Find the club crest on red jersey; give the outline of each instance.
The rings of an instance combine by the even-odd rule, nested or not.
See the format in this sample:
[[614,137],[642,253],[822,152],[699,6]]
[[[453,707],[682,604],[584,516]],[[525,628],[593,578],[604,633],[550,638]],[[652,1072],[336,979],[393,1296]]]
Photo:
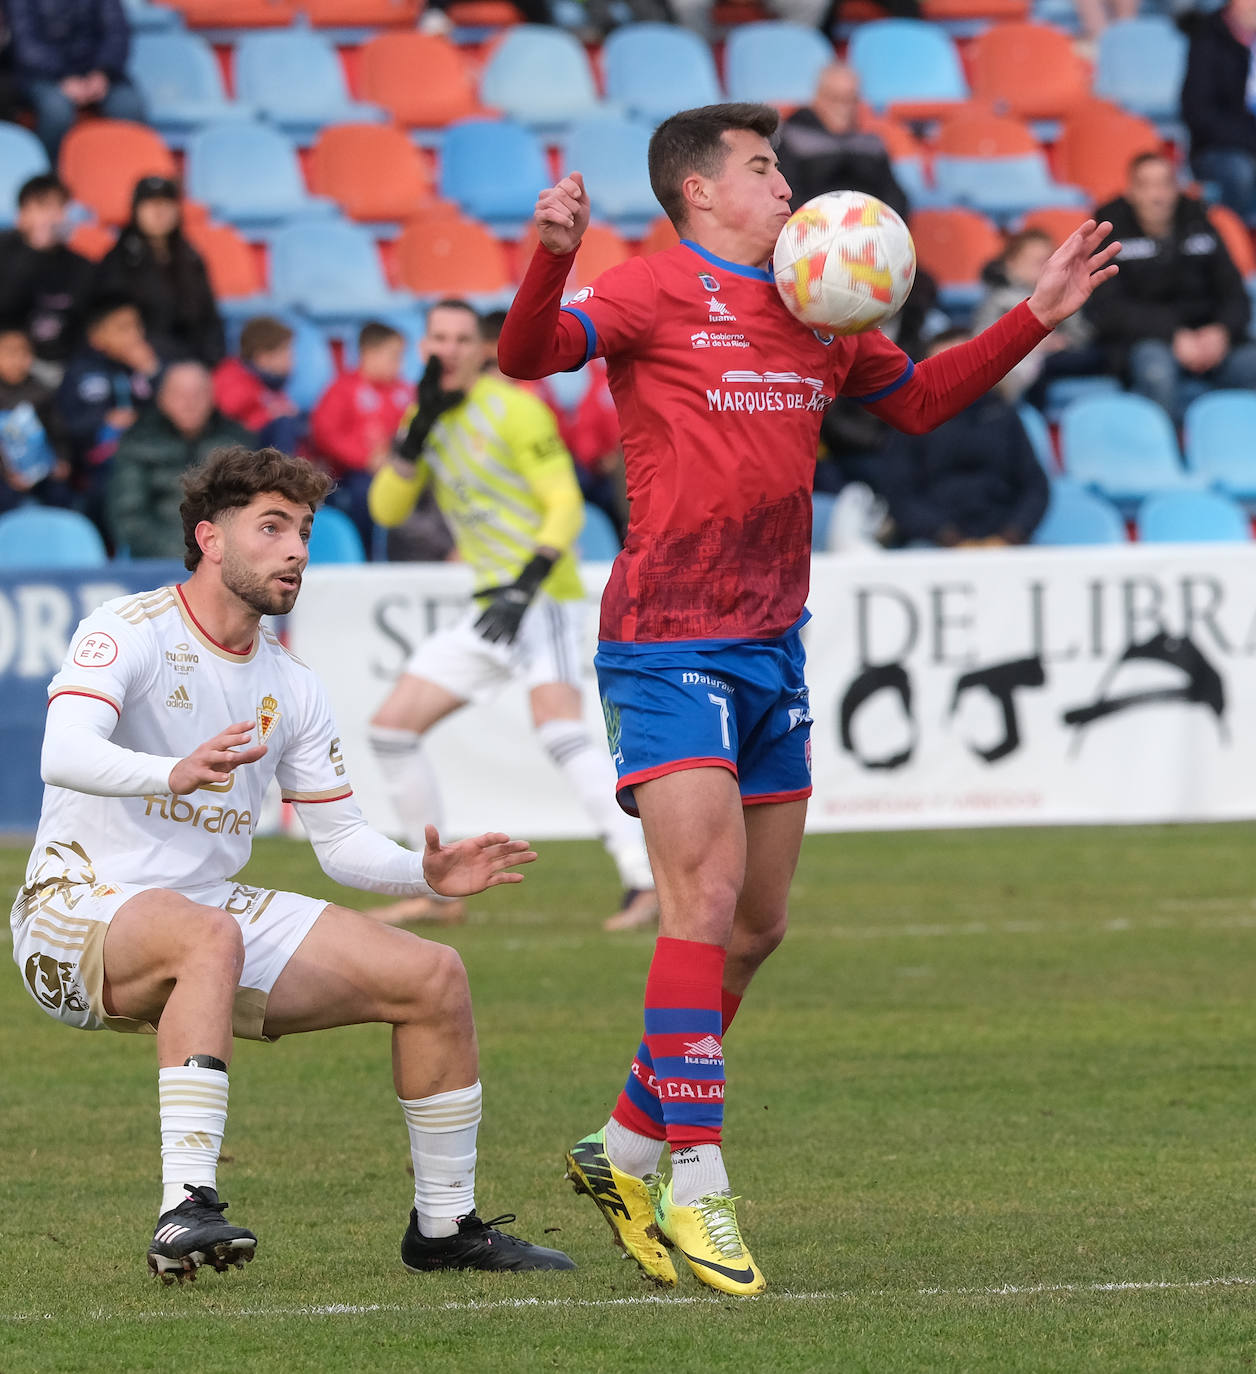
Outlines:
[[698,279],[704,290],[714,293],[720,291],[720,283],[711,275],[707,273],[698,273]]

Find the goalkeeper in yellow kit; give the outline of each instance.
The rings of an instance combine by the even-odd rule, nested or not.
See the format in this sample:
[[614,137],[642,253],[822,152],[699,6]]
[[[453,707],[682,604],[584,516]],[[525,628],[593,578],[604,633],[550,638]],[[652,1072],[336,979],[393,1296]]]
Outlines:
[[[439,786],[422,741],[427,731],[447,715],[508,681],[522,679],[528,690],[532,717],[540,742],[579,796],[618,868],[625,891],[621,909],[604,924],[611,930],[651,924],[657,914],[657,897],[640,827],[615,802],[615,773],[606,745],[584,725],[580,694],[584,593],[572,550],[583,522],[583,499],[552,413],[538,398],[500,376],[483,372],[486,352],[479,316],[469,304],[451,298],[430,308],[422,347],[427,364],[415,404],[403,420],[392,458],[376,474],[369,492],[370,516],[386,528],[404,522],[429,482],[462,558],[475,572],[472,605],[461,622],[422,641],[371,722],[370,742],[409,843],[421,849],[426,824],[442,825]],[[375,913],[394,923],[421,920],[456,921],[462,917],[462,903],[419,897]]]

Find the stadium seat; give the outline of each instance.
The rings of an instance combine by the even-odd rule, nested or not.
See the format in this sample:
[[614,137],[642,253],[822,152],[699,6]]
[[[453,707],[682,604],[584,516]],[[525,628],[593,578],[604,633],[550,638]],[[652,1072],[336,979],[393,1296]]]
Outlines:
[[608,515],[599,507],[586,503],[584,507],[584,522],[578,538],[579,555],[582,560],[590,562],[610,562],[616,558],[621,548],[619,537]]
[[482,104],[531,129],[551,133],[564,131],[575,121],[595,114],[600,107],[594,78],[585,49],[570,33],[548,26],[525,24],[507,30],[493,51],[480,79],[479,97]]
[[969,206],[1003,222],[1032,208],[1048,205],[1086,205],[1086,195],[1078,188],[1053,182],[1045,156],[1028,128],[1017,120],[983,112],[970,107],[943,120],[934,143],[933,176],[939,198],[946,203]]
[[923,18],[944,28],[952,37],[971,37],[984,31],[992,24],[1023,21],[1030,15],[1030,0],[923,0],[921,8]]
[[130,32],[135,36],[177,28],[182,24],[181,16],[172,8],[164,4],[153,4],[146,0],[123,0],[123,7]]
[[949,209],[922,209],[912,214],[910,224],[919,263],[937,282],[943,308],[962,311],[971,309],[982,294],[981,270],[1002,251],[1002,240],[995,226],[984,216],[971,209],[953,208]]
[[[627,260],[631,253],[623,237],[608,225],[595,222],[590,224],[583,237],[566,285],[572,292],[588,285],[603,272]],[[539,241],[535,227],[531,227],[520,242],[518,252],[520,275],[525,270]]]
[[346,29],[369,36],[371,31],[392,26],[413,28],[417,22],[423,7],[422,0],[300,0],[308,23],[318,28],[333,28]]
[[103,566],[107,561],[106,549],[98,531],[88,518],[74,511],[27,504],[0,516],[0,567],[11,569],[89,568]]
[[259,123],[217,125],[200,131],[188,143],[185,180],[189,193],[246,233],[261,234],[275,231],[295,219],[325,217],[335,214],[334,202],[307,194],[295,145],[282,133]]
[[387,117],[378,105],[353,101],[349,96],[344,71],[332,43],[318,33],[295,29],[247,34],[236,47],[234,67],[237,94],[301,144],[310,143],[321,128],[329,124],[356,122],[380,122]]
[[1048,422],[1056,424],[1066,409],[1078,400],[1117,394],[1122,390],[1120,382],[1116,377],[1106,374],[1081,374],[1083,375],[1056,377],[1047,382],[1044,409]]
[[1030,539],[1032,544],[1045,546],[1060,546],[1123,543],[1127,538],[1125,525],[1119,513],[1110,502],[1068,478],[1057,478],[1051,482],[1047,511]]
[[717,103],[723,99],[709,46],[687,29],[651,22],[626,24],[612,32],[601,49],[607,98],[632,116],[654,125],[681,109]]
[[783,106],[806,106],[812,100],[820,71],[835,59],[833,46],[818,30],[782,21],[760,21],[741,25],[731,31],[726,42],[724,56],[725,83],[729,100],[768,103]]
[[293,366],[286,391],[301,412],[308,414],[337,375],[336,363],[330,343],[322,331],[310,321],[299,315],[290,313],[280,313],[278,317],[293,330]]
[[67,246],[75,252],[93,262],[98,262],[106,255],[116,240],[116,231],[92,221],[88,221],[77,225],[66,240]]
[[679,236],[674,226],[666,216],[660,215],[653,222],[642,238],[639,247],[640,254],[646,255],[672,247],[679,243]]
[[1016,408],[1019,417],[1041,466],[1050,476],[1056,472],[1055,455],[1048,424],[1041,411],[1029,404],[1021,402]]
[[1077,400],[1063,412],[1060,423],[1060,445],[1064,470],[1070,478],[1100,490],[1128,513],[1133,505],[1154,493],[1192,486],[1181,467],[1177,440],[1172,424],[1163,409],[1148,398],[1129,393],[1115,393]]
[[335,507],[325,505],[319,509],[314,518],[307,547],[311,564],[355,564],[366,561],[361,538],[350,517]]
[[178,174],[173,154],[154,130],[136,123],[101,118],[78,123],[67,134],[61,146],[59,160],[60,174],[75,200],[91,209],[98,219],[109,225],[121,225],[128,221],[131,211],[133,189],[137,181],[150,174],[173,178]]
[[1031,22],[994,25],[975,39],[969,54],[973,96],[1007,114],[1027,120],[1060,121],[1084,102],[1089,95],[1090,73],[1086,62],[1077,54],[1071,38],[1051,25]]
[[1256,275],[1256,254],[1250,233],[1238,214],[1226,206],[1215,204],[1207,208],[1208,219],[1224,244],[1241,276],[1246,280]]
[[[361,50],[359,68],[360,88],[364,97],[382,107],[401,125],[419,131],[420,141],[431,141],[437,131],[452,123],[482,114],[469,64],[456,46],[443,36],[416,33],[384,33],[368,41]],[[424,74],[421,82],[415,79],[416,71]]]
[[206,221],[197,223],[185,223],[185,236],[205,261],[213,293],[222,313],[235,316],[270,313],[273,307],[266,294],[262,269],[255,251],[233,227]]
[[1252,540],[1250,519],[1235,501],[1221,493],[1206,491],[1163,492],[1150,496],[1139,508],[1136,524],[1139,541],[1149,543],[1184,542],[1244,542]]
[[1088,210],[1059,206],[1046,206],[1033,208],[1021,216],[1016,226],[1019,230],[1036,229],[1046,233],[1057,246],[1073,233],[1088,216]]
[[582,170],[592,211],[628,238],[638,238],[647,231],[660,209],[648,176],[647,156],[651,133],[643,124],[609,117],[581,122],[575,126],[565,143],[565,165]]
[[366,124],[332,125],[320,131],[309,160],[309,181],[312,191],[335,200],[344,212],[354,220],[376,224],[403,222],[419,211],[432,198],[432,187],[420,152],[401,130],[392,125]]
[[538,193],[551,183],[543,150],[532,133],[509,121],[469,120],[450,126],[445,133],[441,158],[441,196],[457,202],[465,211],[507,237],[515,237],[531,218]]
[[947,35],[927,22],[911,19],[887,19],[869,22],[857,28],[849,46],[848,59],[860,77],[863,99],[879,112],[884,111],[909,120],[938,118],[969,97],[969,90],[957,50]]
[[23,183],[31,177],[48,171],[49,166],[47,154],[42,144],[30,130],[16,124],[0,123],[0,227],[10,227],[14,222],[17,206],[17,194]]
[[905,123],[885,115],[878,115],[866,106],[860,109],[858,124],[860,130],[878,136],[885,145],[890,158],[895,178],[907,196],[911,206],[917,209],[937,206],[940,202],[932,182],[928,156],[925,146]]
[[829,535],[837,500],[836,495],[832,492],[816,490],[812,494],[812,531],[811,546],[813,554],[827,551]]
[[413,304],[410,294],[389,289],[374,240],[366,229],[336,220],[296,223],[279,230],[272,241],[270,253],[271,291],[282,307],[299,309],[319,323],[337,332],[346,331],[377,312],[404,309]]
[[[372,320],[391,326],[403,336],[406,345],[402,365],[402,376],[408,381],[417,384],[425,365],[420,355],[420,342],[424,336],[426,317],[422,309],[412,308],[402,311],[381,311],[372,315]],[[353,368],[358,365],[359,357],[357,333],[350,333],[345,338],[342,353],[345,368]]]
[[1187,468],[1210,484],[1245,502],[1256,502],[1256,446],[1253,442],[1256,431],[1256,393],[1244,390],[1215,390],[1198,397],[1186,407],[1183,428],[1183,441]]
[[146,117],[173,148],[183,147],[191,133],[205,125],[228,120],[254,118],[256,113],[250,106],[229,101],[225,91],[221,69],[205,38],[179,29],[136,34],[132,42],[128,66],[130,75],[143,95]]
[[1093,100],[1080,107],[1064,121],[1055,149],[1057,175],[1066,182],[1083,188],[1095,204],[1103,203],[1124,191],[1129,162],[1140,153],[1161,151],[1162,139],[1155,126],[1104,101]]
[[399,281],[407,289],[426,299],[458,294],[478,300],[502,298],[511,291],[512,283],[505,252],[500,242],[482,224],[461,217],[444,215],[436,218],[420,218],[412,221],[404,229],[396,247],[396,268]]
[[1166,15],[1148,15],[1111,23],[1099,38],[1094,78],[1094,93],[1133,113],[1155,121],[1177,120],[1179,112],[1179,99],[1186,68],[1187,39]]
[[299,7],[298,0],[166,0],[180,12],[189,27],[207,29],[234,38],[233,30],[274,27],[291,25],[297,18]]

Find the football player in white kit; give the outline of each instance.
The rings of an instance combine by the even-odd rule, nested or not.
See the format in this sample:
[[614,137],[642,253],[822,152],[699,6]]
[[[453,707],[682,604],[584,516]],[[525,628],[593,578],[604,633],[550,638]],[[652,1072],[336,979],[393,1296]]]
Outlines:
[[401,1244],[408,1269],[568,1269],[569,1257],[512,1236],[476,1215],[473,1189],[480,1102],[475,1032],[466,975],[457,952],[322,900],[237,882],[270,779],[295,806],[324,871],[339,883],[396,895],[465,895],[523,878],[512,870],[536,858],[525,842],[492,833],[444,846],[431,826],[423,854],[402,848],[369,827],[353,798],[331,711],[318,680],[260,621],[290,611],[299,593],[312,519],[332,483],[310,465],[273,450],[220,449],[186,477],[182,511],[190,577],[183,584],[110,601],[80,623],[51,688],[41,767],[46,786],[36,840],[11,919],[15,961],[34,1000],[52,1017],[74,1027],[156,1033],[163,1195],[147,1263],[166,1282],[193,1276],[202,1263],[222,1271],[253,1257],[257,1236],[224,1220],[215,1177],[226,1117],[233,1035],[259,1040],[369,1021],[392,1025],[393,1078],[410,1139],[416,1198]]

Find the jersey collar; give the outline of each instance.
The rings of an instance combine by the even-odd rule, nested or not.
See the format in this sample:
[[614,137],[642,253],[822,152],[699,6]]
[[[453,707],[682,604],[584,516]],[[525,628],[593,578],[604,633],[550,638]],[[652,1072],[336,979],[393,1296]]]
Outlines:
[[721,258],[709,252],[691,240],[681,239],[681,244],[713,265],[727,272],[752,280],[771,283],[774,279],[770,271],[732,262]]

